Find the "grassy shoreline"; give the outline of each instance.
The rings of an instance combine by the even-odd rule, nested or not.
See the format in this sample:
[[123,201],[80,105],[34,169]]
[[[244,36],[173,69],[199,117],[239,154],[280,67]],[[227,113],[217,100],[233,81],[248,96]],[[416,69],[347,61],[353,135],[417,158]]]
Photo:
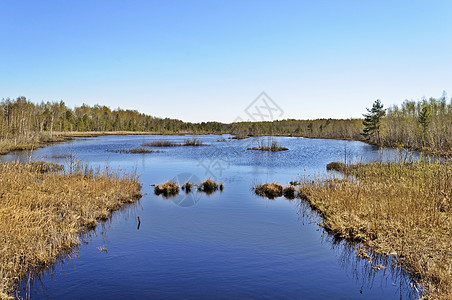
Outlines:
[[0,155],[7,154],[14,151],[26,151],[33,150],[51,145],[51,144],[63,142],[68,141],[73,139],[73,137],[65,135],[55,135],[51,136],[46,134],[27,139],[18,139],[0,140]]
[[22,279],[46,268],[51,265],[79,244],[79,233],[95,228],[99,221],[107,220],[112,212],[129,203],[133,203],[141,197],[141,186],[136,177],[128,174],[116,174],[111,171],[94,174],[81,169],[66,174],[59,171],[53,164],[48,167],[42,164],[30,163],[24,164],[14,163],[0,163],[0,299],[8,299],[17,292],[17,286]]
[[350,175],[342,179],[330,178],[302,182],[298,191],[299,197],[306,201],[323,219],[322,226],[336,237],[367,246],[377,253],[395,256],[399,266],[408,271],[415,280],[422,286],[427,297],[438,299],[450,299],[452,295],[452,168],[451,162],[433,162],[419,161],[410,164],[398,163],[374,163],[353,165],[339,171]]

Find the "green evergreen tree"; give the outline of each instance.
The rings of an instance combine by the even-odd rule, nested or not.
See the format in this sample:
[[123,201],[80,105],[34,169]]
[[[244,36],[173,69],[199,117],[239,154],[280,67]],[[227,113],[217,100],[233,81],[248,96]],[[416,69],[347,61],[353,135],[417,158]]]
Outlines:
[[431,112],[429,106],[425,103],[424,103],[421,110],[419,112],[418,117],[418,121],[422,127],[422,145],[425,146],[425,142],[427,138],[428,132],[428,128],[432,118]]
[[385,116],[386,110],[382,108],[384,107],[379,98],[373,104],[372,109],[366,108],[368,113],[363,115],[365,118],[363,122],[364,127],[362,135],[364,136],[365,140],[371,142],[375,142],[379,145],[381,144],[380,133],[381,119]]

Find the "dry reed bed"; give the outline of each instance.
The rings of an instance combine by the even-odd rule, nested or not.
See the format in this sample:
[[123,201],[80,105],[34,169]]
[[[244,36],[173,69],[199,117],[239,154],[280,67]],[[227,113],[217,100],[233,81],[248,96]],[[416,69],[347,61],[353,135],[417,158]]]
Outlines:
[[20,280],[25,276],[30,275],[52,264],[59,257],[68,252],[75,246],[79,244],[79,232],[94,228],[99,220],[106,220],[114,210],[141,197],[139,184],[136,177],[128,174],[118,175],[111,171],[88,175],[82,170],[75,171],[70,174],[64,174],[60,172],[46,173],[46,171],[59,170],[54,166],[45,167],[41,164],[21,164],[16,163],[0,163],[0,299],[5,298],[13,294]]
[[349,175],[346,179],[324,179],[302,182],[299,189],[299,196],[307,200],[313,209],[317,210],[323,218],[323,227],[338,237],[365,244],[377,252],[396,256],[401,267],[407,270],[423,288],[426,295],[431,298],[452,299],[452,162],[433,162],[419,161],[410,164],[398,163],[377,163],[353,165],[346,170]]

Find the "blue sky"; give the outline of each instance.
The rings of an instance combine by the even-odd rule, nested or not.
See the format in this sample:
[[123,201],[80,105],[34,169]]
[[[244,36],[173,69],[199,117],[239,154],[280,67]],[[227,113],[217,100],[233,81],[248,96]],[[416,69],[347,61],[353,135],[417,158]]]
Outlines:
[[160,1],[33,1],[0,0],[0,98],[25,96],[35,102],[62,100],[72,107],[84,103],[134,109],[156,116],[177,118],[187,121],[232,121],[238,116],[245,117],[244,109],[264,90],[284,111],[282,118],[311,119],[321,117],[341,118],[358,117],[379,97],[386,106],[421,97],[441,96],[443,89],[452,94],[452,46],[452,1],[254,1],[248,0]]

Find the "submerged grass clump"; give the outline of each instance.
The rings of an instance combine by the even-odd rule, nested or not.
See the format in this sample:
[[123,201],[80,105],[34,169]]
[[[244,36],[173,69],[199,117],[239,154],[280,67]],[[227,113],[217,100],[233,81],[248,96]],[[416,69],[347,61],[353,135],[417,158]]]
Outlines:
[[229,139],[233,139],[240,140],[249,138],[249,136],[247,135],[235,135],[231,137],[229,137]]
[[[412,276],[423,288],[424,293],[429,297],[451,299],[452,293],[452,163],[443,161],[430,162],[420,160],[409,164],[403,163],[373,163],[352,165],[346,169],[349,176],[344,179],[329,178],[303,182],[299,190],[299,195],[307,201],[323,218],[323,227],[336,236],[369,246],[378,253],[396,255],[398,264],[409,272]],[[335,170],[343,170],[342,165],[336,165]],[[360,251],[359,256],[365,255]]]
[[185,139],[183,144],[181,145],[186,146],[203,146],[205,145],[200,139],[196,137],[193,137],[189,139]]
[[111,171],[98,173],[94,176],[85,176],[83,168],[74,168],[72,173],[63,173],[59,165],[38,162],[23,164],[13,162],[11,163],[0,163],[0,298],[5,298],[14,293],[20,280],[29,274],[33,274],[52,264],[64,254],[70,252],[73,247],[79,244],[79,232],[95,228],[98,220],[104,219],[110,215],[112,211],[141,197],[140,190],[140,185],[136,177],[127,175],[120,176]]
[[[194,184],[188,181],[185,182],[180,188],[187,194],[191,193],[195,186],[199,192],[203,192],[207,194],[210,194],[219,190],[223,192],[224,186],[223,182],[218,183],[210,179],[208,179],[203,182],[199,184]],[[166,197],[176,196],[179,192],[179,185],[174,181],[168,181],[161,185],[157,185],[153,188],[156,195],[162,195]]]
[[153,147],[172,147],[179,146],[182,144],[172,142],[167,140],[158,140],[156,141],[149,142],[147,143],[143,143],[142,146]]
[[251,150],[266,151],[276,152],[279,151],[285,151],[289,149],[285,147],[269,147],[263,146],[265,147],[255,147],[247,148],[247,150]]
[[217,183],[217,182],[212,180],[209,178],[203,182],[198,186],[198,190],[204,192],[208,194],[212,193],[218,190],[222,191],[224,187],[223,183]]
[[247,148],[247,150],[269,151],[273,152],[284,151],[288,150],[288,148],[280,146],[275,140],[271,141],[267,142],[269,143],[264,143],[258,140],[258,147],[255,147]]
[[296,188],[292,185],[282,186],[281,184],[277,183],[273,182],[275,183],[269,183],[259,184],[257,185],[253,188],[256,194],[262,197],[266,197],[267,198],[272,199],[284,196],[285,198],[290,199],[294,199],[296,196]]
[[193,137],[185,139],[183,143],[177,143],[165,140],[161,140],[149,142],[147,143],[143,143],[142,146],[151,147],[167,147],[188,146],[203,146],[207,145],[203,143],[199,138],[195,137]]
[[167,181],[161,185],[157,185],[155,186],[154,191],[156,195],[162,195],[166,197],[169,197],[177,195],[179,192],[179,185],[174,181]]
[[182,185],[182,191],[183,189],[186,193],[190,193],[193,186],[193,184],[191,182],[187,181]]
[[284,197],[288,198],[289,199],[294,199],[296,194],[296,188],[294,186],[290,185],[283,187],[283,193]]
[[127,149],[111,150],[107,150],[107,152],[120,153],[129,153],[133,154],[146,153],[157,153],[161,151],[157,151],[145,148],[130,148],[132,149]]
[[275,183],[266,183],[264,184],[260,184],[254,187],[254,190],[257,195],[271,199],[278,198],[276,197],[281,197],[283,194],[283,187],[281,184]]

